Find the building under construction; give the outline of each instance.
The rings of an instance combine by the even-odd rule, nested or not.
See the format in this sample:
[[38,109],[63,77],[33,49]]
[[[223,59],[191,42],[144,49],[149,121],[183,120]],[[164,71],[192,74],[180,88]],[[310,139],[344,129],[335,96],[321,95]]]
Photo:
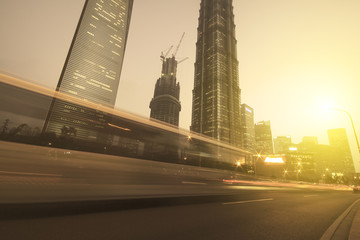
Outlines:
[[175,57],[184,36],[184,33],[174,53],[171,57],[167,57],[172,48],[171,46],[165,54],[161,54],[162,65],[162,69],[161,76],[157,81],[155,86],[154,95],[150,103],[150,108],[151,110],[150,117],[173,125],[178,126],[179,124],[179,113],[181,110],[181,105],[179,99],[180,90],[180,86],[177,80],[176,75],[177,69],[177,65],[185,59],[181,60],[178,62]]

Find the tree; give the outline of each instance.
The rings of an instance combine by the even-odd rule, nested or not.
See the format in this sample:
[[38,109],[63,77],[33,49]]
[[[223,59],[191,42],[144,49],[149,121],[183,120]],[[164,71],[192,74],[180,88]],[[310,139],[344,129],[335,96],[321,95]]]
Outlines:
[[28,127],[28,125],[24,123],[22,124],[21,124],[17,127],[16,128],[12,128],[9,133],[10,138],[11,137],[14,136],[18,133],[22,131],[24,127]]
[[8,126],[10,121],[11,120],[7,119],[3,122],[5,123],[3,124],[0,136],[2,136],[6,134],[8,130]]

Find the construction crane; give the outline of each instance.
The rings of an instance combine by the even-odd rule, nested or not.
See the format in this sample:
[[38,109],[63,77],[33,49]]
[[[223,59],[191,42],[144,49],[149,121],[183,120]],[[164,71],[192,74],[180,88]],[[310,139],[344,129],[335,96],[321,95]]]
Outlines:
[[182,35],[182,36],[179,42],[175,51],[173,55],[173,57],[176,57],[176,55],[178,51],[180,46],[185,34],[185,31]]
[[177,62],[177,64],[179,64],[188,59],[190,57],[186,57],[182,59]]
[[162,52],[161,51],[161,56],[160,57],[163,62],[173,47],[173,45],[171,45],[168,50],[167,50],[165,54]]

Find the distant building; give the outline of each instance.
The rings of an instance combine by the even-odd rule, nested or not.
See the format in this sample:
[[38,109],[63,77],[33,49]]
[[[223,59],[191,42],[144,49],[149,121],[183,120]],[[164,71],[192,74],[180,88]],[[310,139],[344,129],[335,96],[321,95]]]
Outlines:
[[[307,181],[314,182],[318,182],[321,177],[317,174],[316,167],[316,163],[315,159],[314,154],[310,153],[305,153],[297,150],[294,144],[293,147],[285,153],[279,154],[261,154],[257,160],[255,169],[258,175],[275,178],[281,178],[289,180]],[[271,159],[277,160],[276,162],[272,162],[268,160]]]
[[[86,0],[59,80],[56,91],[87,101],[108,107],[113,108],[117,94],[129,27],[132,8],[133,0],[114,0],[110,1],[96,0]],[[99,132],[103,131],[106,127],[106,121],[103,113],[75,104],[68,102],[55,99],[53,100],[42,132],[51,132],[57,135],[72,135],[84,140],[99,140]]]
[[271,130],[270,121],[262,121],[255,124],[255,142],[256,146],[255,148],[257,153],[264,154],[273,154],[273,147],[272,134]]
[[354,172],[352,161],[348,161],[351,157],[351,153],[349,157],[349,153],[350,149],[345,146],[345,150],[346,148],[348,152],[346,155],[346,151],[342,150],[339,146],[343,145],[344,139],[348,140],[347,139],[345,129],[339,130],[336,129],[328,131],[330,145],[323,145],[318,143],[317,137],[311,136],[303,137],[303,140],[298,146],[300,152],[308,154],[312,154],[314,156],[315,166],[316,173],[320,181],[327,183],[334,183],[349,184],[353,181],[353,177],[352,173]]
[[181,105],[179,99],[180,88],[179,83],[177,83],[176,75],[177,67],[177,62],[174,56],[169,58],[163,59],[162,70],[161,77],[157,80],[154,92],[154,96],[150,103],[150,108],[151,110],[150,117],[173,125],[178,126],[179,124],[179,113],[181,110]]
[[318,138],[315,136],[304,136],[301,143],[299,143],[299,149],[303,152],[311,153],[316,152],[316,151],[318,144]]
[[320,177],[317,173],[316,168],[316,161],[314,155],[314,154],[298,151],[294,149],[295,150],[290,150],[285,156],[286,165],[285,168],[284,173],[286,178],[289,179],[305,181],[316,182],[318,181]]
[[249,106],[245,104],[241,104],[241,124],[242,144],[242,148],[248,151],[253,152],[255,151],[255,138],[254,117],[254,109]]
[[315,167],[318,175],[323,182],[330,183],[343,183],[347,184],[351,182],[352,174],[345,174],[343,164],[341,160],[345,157],[338,149],[328,145],[317,144],[310,148],[307,152],[313,154],[315,159],[316,165]]
[[314,145],[318,144],[318,138],[315,136],[304,136],[302,140],[302,143],[305,144]]
[[292,144],[291,137],[289,136],[276,136],[278,137],[274,137],[274,152],[277,154],[287,153]]
[[192,107],[192,121],[190,129],[195,132],[203,134],[224,142],[229,143],[237,147],[241,147],[240,102],[240,95],[237,50],[234,18],[232,0],[201,0],[198,23],[197,33],[196,54],[195,70]]
[[346,173],[354,173],[355,171],[352,156],[348,139],[345,128],[340,128],[338,129],[329,129],[328,131],[328,135],[330,146],[336,149],[343,157],[339,159],[338,160],[339,170],[341,170]]

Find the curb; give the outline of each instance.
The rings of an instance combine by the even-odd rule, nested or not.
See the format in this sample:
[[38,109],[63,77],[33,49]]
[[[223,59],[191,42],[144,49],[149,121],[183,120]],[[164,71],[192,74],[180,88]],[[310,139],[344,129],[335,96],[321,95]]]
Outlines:
[[[333,237],[336,231],[340,225],[350,212],[353,208],[360,200],[360,199],[358,199],[350,205],[333,223],[325,232],[320,239],[321,240],[331,240]],[[360,215],[358,210],[357,216],[358,214],[359,216],[359,221],[360,219]],[[351,231],[353,228],[352,226]],[[355,238],[358,239],[360,238]]]
[[351,227],[348,240],[356,240],[360,239],[360,209],[359,207],[354,217]]

